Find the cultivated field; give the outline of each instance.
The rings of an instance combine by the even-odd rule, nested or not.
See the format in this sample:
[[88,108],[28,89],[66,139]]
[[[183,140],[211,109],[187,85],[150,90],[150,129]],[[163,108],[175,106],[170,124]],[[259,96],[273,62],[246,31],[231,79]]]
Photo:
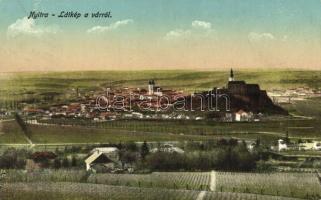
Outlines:
[[[22,171],[12,170],[7,173],[6,179],[4,179],[4,185],[8,185],[8,188],[19,188],[18,185],[29,185],[21,188],[30,188],[25,191],[34,192],[40,190],[47,192],[59,191],[63,193],[67,191],[66,187],[73,187],[70,191],[78,191],[82,190],[77,187],[89,187],[83,191],[89,191],[91,187],[121,188],[126,188],[125,191],[132,190],[160,191],[165,190],[170,192],[165,195],[174,195],[173,199],[181,199],[183,194],[185,198],[197,199],[195,197],[202,191],[207,191],[204,199],[210,199],[214,197],[225,198],[239,198],[248,197],[251,199],[257,198],[269,199],[273,196],[284,197],[289,197],[305,199],[313,199],[321,196],[321,186],[316,173],[245,173],[223,172],[177,172],[173,173],[169,172],[156,172],[149,174],[94,174],[90,175],[81,170],[49,170],[42,172],[27,173]],[[242,196],[241,193],[248,194],[255,194],[255,196]],[[157,192],[152,194],[151,200],[155,194],[157,198]],[[169,191],[181,191],[177,193]]]
[[241,199],[254,200],[291,200],[291,198],[280,197],[260,195],[256,195],[236,193],[206,192],[199,198],[201,191],[185,190],[159,189],[160,188],[144,188],[117,186],[112,186],[96,184],[76,183],[61,182],[59,183],[37,182],[39,183],[32,183],[24,184],[26,183],[5,184],[1,191],[2,199],[7,200],[11,199],[30,200],[43,200],[41,199],[52,200],[64,199],[73,200],[91,200],[106,199],[129,200],[127,199],[136,200],[152,200],[156,199],[177,200],[213,199],[222,200],[237,200]]
[[[132,141],[188,141],[193,140],[200,141],[212,139],[216,139],[222,137],[233,137],[241,139],[250,139],[254,140],[260,138],[264,143],[271,144],[279,138],[284,137],[288,132],[288,136],[293,139],[321,139],[321,123],[317,118],[312,120],[291,120],[245,123],[224,123],[205,121],[123,121],[119,121],[90,124],[87,126],[81,126],[76,124],[68,125],[68,121],[64,121],[67,126],[62,126],[56,125],[52,126],[44,125],[29,125],[30,134],[30,139],[35,143],[39,143],[43,144],[48,143],[113,143]],[[13,121],[8,122],[0,122],[2,125],[0,137],[0,144],[11,143],[9,144],[27,143],[19,126]]]
[[88,178],[88,182],[104,184],[111,185],[122,185],[138,187],[156,187],[176,189],[181,189],[204,190],[210,190],[210,173],[202,172],[188,173],[190,172],[161,172],[159,173],[154,173],[145,175],[111,174],[96,175],[92,175]]
[[222,172],[217,174],[217,189],[220,191],[243,192],[247,193],[266,194],[274,195],[279,196],[284,196],[304,198],[309,198],[309,196],[321,196],[321,186],[317,176],[315,173],[273,173],[269,174],[259,173],[242,173]]

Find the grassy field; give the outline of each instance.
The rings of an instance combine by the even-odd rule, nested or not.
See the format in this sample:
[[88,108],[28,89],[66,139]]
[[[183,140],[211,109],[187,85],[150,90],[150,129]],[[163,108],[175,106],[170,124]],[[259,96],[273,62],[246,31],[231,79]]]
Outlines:
[[287,104],[282,106],[289,111],[291,113],[302,116],[308,116],[313,117],[319,119],[321,119],[321,98],[312,98],[302,101],[297,101],[292,103],[294,104]]
[[[106,122],[89,127],[80,126],[40,125],[28,125],[30,132],[30,139],[35,143],[113,143],[133,141],[187,141],[194,140],[198,141],[228,137],[233,137],[242,139],[253,140],[259,138],[264,142],[269,144],[281,137],[283,137],[288,133],[289,137],[295,140],[302,139],[321,139],[321,124],[318,118],[313,120],[297,120],[273,121],[250,123],[225,123],[200,121],[126,121]],[[9,122],[1,122],[0,137],[0,144],[11,143],[27,143],[21,130],[15,121]]]
[[[270,141],[280,137],[284,137],[288,133],[289,137],[297,139],[300,138],[321,138],[321,122],[316,118],[315,120],[294,120],[272,121],[249,123],[224,123],[209,121],[156,121],[150,121],[139,120],[135,121],[131,120],[125,121],[119,121],[99,123],[94,125],[95,128],[86,128],[82,126],[62,127],[57,126],[53,127],[43,126],[31,125],[32,135],[32,139],[37,142],[44,142],[44,140],[53,141],[66,140],[71,141],[78,140],[76,135],[82,135],[82,139],[79,140],[84,142],[87,138],[89,141],[94,140],[100,142],[106,137],[106,140],[112,139],[114,133],[115,137],[119,138],[123,135],[126,136],[126,131],[131,133],[129,136],[134,140],[141,138],[142,139],[158,141],[163,136],[170,140],[195,139],[204,140],[201,138],[208,139],[211,137],[236,137],[246,139],[254,139],[261,137],[263,140]],[[65,139],[59,139],[59,132],[67,133]],[[94,139],[97,134],[97,140]],[[89,136],[85,135],[90,132]],[[70,135],[70,140],[68,138]]]
[[8,144],[6,143],[13,144],[19,143],[22,144],[27,144],[27,142],[25,139],[25,137],[21,129],[17,124],[17,123],[13,121],[7,122],[1,122],[0,120],[0,144]]
[[[163,88],[181,90],[189,92],[212,89],[214,87],[221,87],[225,86],[229,75],[229,71],[178,71],[174,70],[172,71],[97,71],[75,72],[51,72],[45,73],[41,72],[17,73],[12,73],[0,74],[0,100],[22,100],[43,99],[49,93],[56,97],[55,101],[67,99],[75,95],[75,89],[79,88],[80,92],[83,93],[93,90],[105,89],[107,87],[147,87],[147,83],[149,79],[155,79],[156,83]],[[250,83],[259,83],[262,89],[290,88],[302,86],[308,86],[314,88],[321,88],[321,71],[279,71],[281,70],[265,71],[244,70],[235,72],[235,76],[237,80],[244,80]]]

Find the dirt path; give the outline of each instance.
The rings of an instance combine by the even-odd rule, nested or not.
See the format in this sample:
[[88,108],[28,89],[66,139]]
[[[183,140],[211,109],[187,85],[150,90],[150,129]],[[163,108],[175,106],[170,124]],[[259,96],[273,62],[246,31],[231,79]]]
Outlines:
[[201,191],[198,195],[196,199],[197,200],[203,200],[206,194],[206,191]]
[[[216,173],[214,170],[209,173],[211,173],[210,176],[210,191],[214,192],[216,187]],[[197,200],[203,200],[206,194],[206,191],[201,191],[198,195],[196,199]]]
[[210,187],[210,190],[214,192],[216,187],[216,172],[215,171],[211,171]]

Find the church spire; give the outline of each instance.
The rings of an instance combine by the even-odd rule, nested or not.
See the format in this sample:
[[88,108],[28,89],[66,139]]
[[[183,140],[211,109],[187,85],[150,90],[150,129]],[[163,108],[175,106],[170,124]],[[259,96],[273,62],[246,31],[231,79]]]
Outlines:
[[230,74],[229,81],[234,81],[234,76],[233,69],[231,67]]

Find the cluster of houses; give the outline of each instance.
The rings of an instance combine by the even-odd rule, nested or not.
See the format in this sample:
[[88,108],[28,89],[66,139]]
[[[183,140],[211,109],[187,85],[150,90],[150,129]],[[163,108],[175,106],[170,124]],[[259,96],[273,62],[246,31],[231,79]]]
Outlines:
[[[171,107],[178,96],[184,96],[182,91],[165,90],[155,85],[155,80],[150,80],[148,83],[147,89],[135,88],[109,89],[105,90],[106,94],[98,93],[95,94],[82,96],[77,91],[77,98],[73,103],[52,106],[47,109],[34,108],[30,107],[25,107],[21,113],[25,116],[39,118],[43,120],[47,120],[55,118],[73,118],[90,119],[94,121],[109,121],[119,119],[160,119],[195,120],[203,120],[204,116],[198,115],[193,112],[141,112],[134,108],[141,106],[146,107],[153,111],[166,106]],[[238,122],[255,121],[259,121],[262,116],[262,113],[256,114],[241,109],[235,112],[226,112],[215,120],[230,122],[234,121]],[[113,106],[122,106],[124,112],[120,112]],[[166,102],[162,102],[159,98],[163,96],[164,94],[167,98]],[[121,101],[118,99],[115,97],[121,97]]]
[[[97,121],[112,120],[119,118],[153,118],[157,117],[168,118],[184,118],[184,116],[150,115],[145,115],[135,111],[138,106],[143,109],[154,111],[164,107],[165,102],[169,107],[177,96],[184,96],[183,91],[165,90],[155,85],[155,80],[150,80],[148,83],[148,90],[140,88],[131,88],[111,89],[109,88],[102,92],[92,93],[82,96],[77,92],[77,97],[72,103],[52,106],[47,109],[43,109],[27,106],[22,110],[22,114],[26,116],[40,116],[45,119],[64,117],[71,118],[85,118]],[[166,95],[166,102],[163,101],[158,97]],[[118,111],[126,111],[124,112],[116,112]]]
[[225,118],[224,116],[223,121],[230,122],[256,122],[260,121],[263,117],[263,115],[262,113],[254,114],[253,112],[249,111],[250,112],[245,111],[242,109],[241,109],[234,113],[230,112],[225,113]]
[[303,143],[290,144],[286,143],[286,141],[282,139],[279,139],[277,145],[277,146],[271,148],[278,151],[296,150],[303,151],[307,151],[312,150],[317,151],[321,150],[321,141],[301,142]]
[[293,101],[300,101],[304,100],[308,98],[319,97],[321,97],[321,90],[314,89],[307,87],[297,87],[299,88],[283,89],[274,89],[268,92],[269,97],[271,97],[275,103],[290,103]]

